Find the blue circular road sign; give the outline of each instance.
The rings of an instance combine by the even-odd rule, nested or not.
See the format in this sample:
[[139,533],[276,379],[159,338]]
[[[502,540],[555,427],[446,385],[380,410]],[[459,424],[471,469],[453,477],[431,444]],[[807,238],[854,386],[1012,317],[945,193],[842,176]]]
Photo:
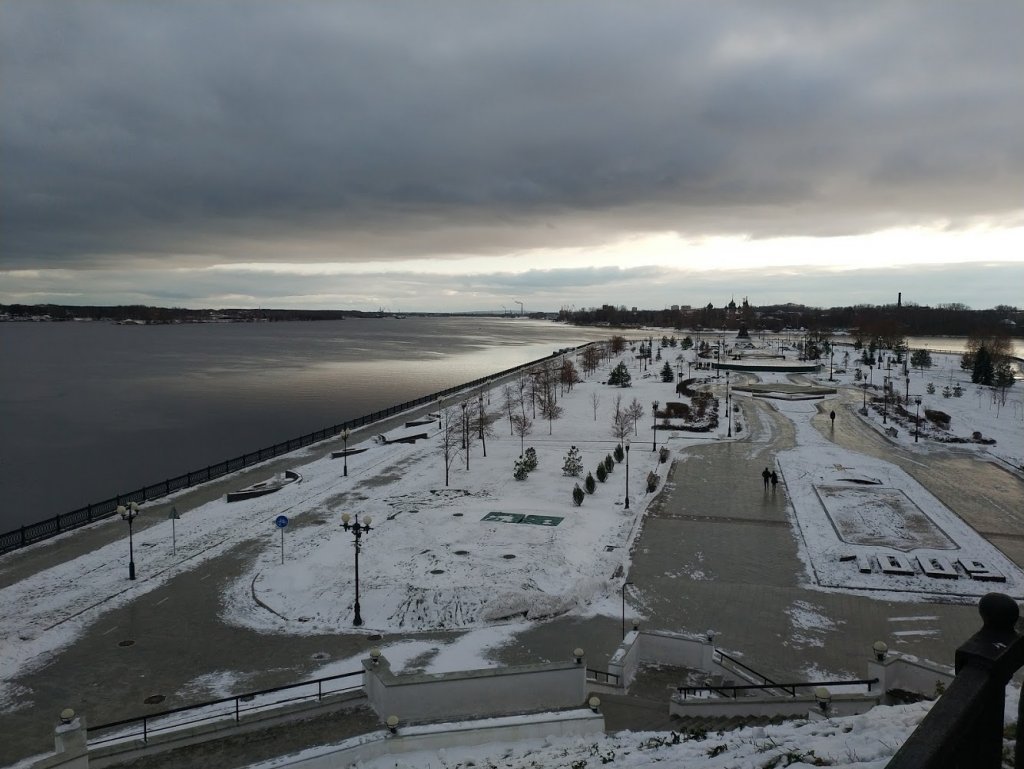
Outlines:
[[287,526],[289,521],[287,517],[283,515],[279,515],[275,520],[275,525],[279,528],[284,528]]

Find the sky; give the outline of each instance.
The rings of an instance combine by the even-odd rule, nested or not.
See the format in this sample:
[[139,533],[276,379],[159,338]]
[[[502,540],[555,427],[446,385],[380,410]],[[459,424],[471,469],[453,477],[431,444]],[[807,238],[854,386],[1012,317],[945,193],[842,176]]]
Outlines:
[[220,0],[0,1],[0,302],[377,309],[420,311],[578,308],[610,304],[650,308],[727,303],[734,295],[760,305],[794,301],[816,306],[905,302],[965,304],[975,309],[1019,304],[1024,277],[1024,105],[1024,5],[1014,0],[955,2],[646,2],[639,5],[588,0],[513,3]]

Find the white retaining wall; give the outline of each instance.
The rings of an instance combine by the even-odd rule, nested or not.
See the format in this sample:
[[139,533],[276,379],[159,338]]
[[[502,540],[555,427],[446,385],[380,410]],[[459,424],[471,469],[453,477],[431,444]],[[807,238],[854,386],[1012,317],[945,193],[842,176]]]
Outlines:
[[868,678],[879,678],[879,690],[883,693],[893,689],[900,689],[919,693],[934,699],[938,694],[938,685],[944,688],[950,684],[954,677],[953,669],[900,653],[891,653],[882,661],[873,660],[868,663]]
[[[277,767],[293,767],[297,769],[336,769],[385,756],[395,756],[423,751],[469,747],[495,742],[508,742],[530,739],[543,739],[549,736],[582,736],[603,734],[605,725],[603,715],[584,709],[570,711],[419,726],[405,727],[400,724],[395,734],[380,732],[348,740],[336,746],[305,751],[290,759],[281,760]],[[400,760],[395,765],[405,765]]]
[[634,631],[627,634],[619,648],[608,663],[608,672],[619,676],[620,686],[627,688],[632,682],[641,664],[649,663],[691,668],[704,671],[709,674],[736,675],[714,661],[714,643],[687,636],[665,632]]
[[[717,717],[750,716],[805,718],[811,713],[821,713],[819,705],[813,695],[802,695],[795,697],[752,697],[742,696],[735,698],[689,698],[670,702],[669,713],[682,718],[697,717]],[[870,694],[855,693],[847,694],[831,693],[831,701],[827,712],[827,716],[843,716],[864,713],[879,704],[882,694],[878,692]]]
[[462,717],[500,715],[577,708],[584,704],[587,690],[585,662],[576,663],[572,661],[434,674],[393,674],[385,658],[381,656],[378,662],[364,660],[364,686],[370,705],[383,720],[393,715],[406,722],[450,720]]

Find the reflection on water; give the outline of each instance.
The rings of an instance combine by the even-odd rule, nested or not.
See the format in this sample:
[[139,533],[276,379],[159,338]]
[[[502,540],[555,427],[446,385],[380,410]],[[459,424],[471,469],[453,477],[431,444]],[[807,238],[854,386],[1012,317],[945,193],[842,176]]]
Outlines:
[[607,330],[575,328],[525,319],[411,318],[350,320],[337,322],[154,326],[118,326],[100,323],[0,324],[0,345],[5,359],[0,374],[0,530],[5,530],[263,447],[547,355],[559,348],[609,336]]

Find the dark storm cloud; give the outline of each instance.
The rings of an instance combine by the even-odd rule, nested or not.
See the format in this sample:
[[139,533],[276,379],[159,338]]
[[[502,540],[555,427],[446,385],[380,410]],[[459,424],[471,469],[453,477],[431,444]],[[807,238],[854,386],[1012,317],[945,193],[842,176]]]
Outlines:
[[0,228],[0,267],[28,267],[114,264],[174,254],[176,264],[242,259],[351,261],[448,253],[496,253],[534,246],[586,245],[636,231],[750,233],[756,236],[853,233],[940,218],[953,222],[1019,209],[1023,187],[1024,54],[1018,40],[1024,9],[1020,2],[939,3],[445,3],[267,2],[231,0],[66,3],[47,0],[5,0],[0,6]]

